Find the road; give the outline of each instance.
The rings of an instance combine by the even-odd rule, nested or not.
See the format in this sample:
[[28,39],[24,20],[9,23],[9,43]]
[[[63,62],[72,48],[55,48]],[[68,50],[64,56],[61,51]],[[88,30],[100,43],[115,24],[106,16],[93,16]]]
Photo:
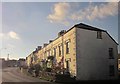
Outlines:
[[10,68],[4,68],[2,71],[2,82],[47,82],[49,81],[45,81],[38,78],[28,76],[25,74],[21,73],[18,69],[19,68],[12,67],[8,67]]

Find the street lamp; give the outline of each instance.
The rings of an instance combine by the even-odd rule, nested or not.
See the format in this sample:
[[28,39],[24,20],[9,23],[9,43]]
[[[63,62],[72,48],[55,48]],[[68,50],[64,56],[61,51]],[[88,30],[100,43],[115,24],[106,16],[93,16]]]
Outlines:
[[[10,48],[1,48],[0,51],[0,59],[2,57],[1,54],[2,50],[8,50]],[[12,53],[10,53],[6,52],[7,56],[6,60],[9,60],[10,56]]]

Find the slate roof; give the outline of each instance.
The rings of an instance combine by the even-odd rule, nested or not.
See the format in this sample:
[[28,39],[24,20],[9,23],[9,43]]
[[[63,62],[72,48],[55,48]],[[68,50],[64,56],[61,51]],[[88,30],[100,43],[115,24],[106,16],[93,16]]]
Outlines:
[[79,24],[77,24],[72,27],[77,27],[78,28],[90,30],[99,31],[106,31],[92,26],[81,23]]
[[95,31],[99,31],[106,32],[111,39],[118,45],[119,45],[112,37],[106,30],[103,30],[99,28],[88,25],[81,23],[79,24],[77,24],[72,27],[72,28],[67,31],[67,32],[73,28],[75,27],[78,28],[90,30]]

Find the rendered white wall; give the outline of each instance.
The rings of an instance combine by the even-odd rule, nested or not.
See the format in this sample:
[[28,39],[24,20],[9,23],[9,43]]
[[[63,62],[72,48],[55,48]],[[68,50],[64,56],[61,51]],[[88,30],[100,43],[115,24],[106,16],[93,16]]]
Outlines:
[[[77,55],[76,53],[77,64],[76,62],[77,66],[77,74],[76,79],[79,80],[97,80],[112,79],[117,78],[117,46],[105,32],[102,32],[102,39],[97,39],[97,31],[86,30],[84,29],[76,28],[76,33],[77,31],[76,36],[77,40],[76,41],[76,51]],[[110,64],[114,64],[115,67],[116,65],[115,72],[116,72],[115,76],[111,78],[109,75],[109,66]],[[108,49],[112,47],[114,50],[114,55],[115,59],[110,60],[109,58],[109,54]]]

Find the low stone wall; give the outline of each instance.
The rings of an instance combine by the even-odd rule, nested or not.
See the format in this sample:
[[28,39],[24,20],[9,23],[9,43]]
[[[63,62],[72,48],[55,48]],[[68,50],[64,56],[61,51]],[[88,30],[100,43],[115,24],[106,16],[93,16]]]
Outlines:
[[[37,77],[44,80],[46,80],[52,82],[66,82],[64,81],[69,82],[71,82],[76,81],[74,79],[69,76],[71,75],[61,74],[57,74],[52,72],[40,71],[39,72],[39,73]],[[22,68],[20,69],[21,73],[25,73],[24,74],[34,77],[32,76],[36,77],[35,75],[35,71],[33,69],[31,75],[28,71],[28,69]]]
[[48,72],[40,71],[39,73],[39,77],[42,79],[49,81],[55,81],[55,73]]

